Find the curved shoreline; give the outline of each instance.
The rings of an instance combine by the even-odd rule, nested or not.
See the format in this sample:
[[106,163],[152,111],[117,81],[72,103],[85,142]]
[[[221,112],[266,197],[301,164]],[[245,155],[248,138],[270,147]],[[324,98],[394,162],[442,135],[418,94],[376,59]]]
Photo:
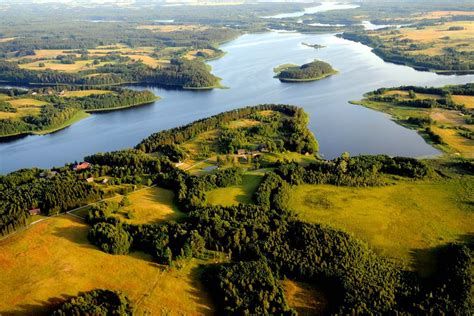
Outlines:
[[46,130],[33,131],[29,131],[12,134],[4,135],[0,135],[0,142],[7,142],[17,140],[17,139],[31,135],[45,135],[57,132],[70,126],[90,116],[95,113],[103,113],[110,112],[127,109],[135,107],[147,105],[158,101],[162,98],[158,96],[154,99],[143,103],[137,103],[130,105],[118,107],[100,109],[86,110],[82,110],[78,111],[75,115],[58,126],[45,129]]

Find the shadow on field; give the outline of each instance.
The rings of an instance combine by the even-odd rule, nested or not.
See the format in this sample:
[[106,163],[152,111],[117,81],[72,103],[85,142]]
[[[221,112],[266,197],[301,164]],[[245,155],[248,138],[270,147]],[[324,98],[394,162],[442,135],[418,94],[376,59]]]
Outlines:
[[50,298],[46,301],[41,301],[37,300],[37,304],[28,304],[16,305],[17,309],[13,311],[0,311],[0,315],[5,316],[33,315],[37,316],[50,315],[53,309],[58,305],[69,299],[73,298],[73,296],[64,294],[59,297]]
[[[436,273],[439,254],[440,252],[446,245],[439,245],[439,246],[430,248],[420,249],[412,249],[410,252],[412,258],[411,263],[411,269],[416,272],[419,276],[424,278],[428,278],[432,276]],[[455,243],[463,244],[469,248],[474,250],[474,233],[468,233],[457,236]]]
[[214,313],[213,307],[211,305],[211,300],[210,296],[204,287],[201,281],[202,279],[202,274],[206,266],[200,265],[191,270],[191,280],[192,280],[191,284],[193,289],[187,291],[191,296],[196,303],[197,307],[198,313],[204,315],[213,315]]

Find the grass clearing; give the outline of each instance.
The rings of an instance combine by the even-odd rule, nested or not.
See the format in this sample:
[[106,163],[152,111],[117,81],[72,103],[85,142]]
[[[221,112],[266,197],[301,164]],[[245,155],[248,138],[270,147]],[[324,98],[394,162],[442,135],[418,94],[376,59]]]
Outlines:
[[[78,72],[83,70],[87,70],[94,69],[107,64],[111,64],[113,62],[102,62],[96,65],[93,64],[93,60],[79,60],[72,64],[64,64],[58,61],[54,60],[55,61],[49,60],[42,60],[24,64],[19,64],[19,67],[23,69],[34,70],[44,70],[48,69],[53,70],[65,72]],[[44,67],[40,67],[40,63],[44,63]]]
[[92,95],[96,95],[109,94],[114,92],[107,90],[89,89],[91,90],[85,90],[69,91],[65,91],[63,95],[62,96],[66,98],[73,97],[84,97]]
[[231,121],[227,126],[227,127],[232,129],[239,128],[246,128],[254,126],[261,124],[261,122],[256,120],[248,119],[239,119],[241,120]]
[[253,202],[252,197],[255,191],[262,180],[264,175],[265,174],[263,170],[257,170],[244,173],[242,184],[228,187],[215,189],[210,191],[206,193],[207,200],[210,204],[215,205],[220,205],[227,206],[236,205],[242,203],[249,204]]
[[[150,187],[130,193],[127,196],[132,205],[123,207],[115,215],[127,223],[136,224],[156,223],[164,221],[176,220],[184,216],[173,202],[174,197],[174,193],[170,190],[157,187]],[[118,196],[112,201],[120,202],[123,196]],[[128,218],[127,214],[132,213],[134,218]]]
[[295,152],[286,152],[282,153],[264,153],[263,155],[263,159],[271,163],[273,163],[279,160],[283,160],[294,161],[300,164],[305,166],[311,163],[316,161],[316,157],[313,155],[308,155],[302,154]]
[[28,229],[0,242],[0,269],[4,272],[0,288],[0,314],[22,314],[35,315],[46,313],[48,307],[80,292],[101,288],[121,291],[127,294],[135,305],[137,315],[182,315],[213,314],[213,307],[209,297],[198,280],[200,265],[210,263],[210,261],[192,259],[184,268],[167,270],[162,266],[152,262],[150,256],[140,253],[134,253],[127,255],[109,255],[88,243],[87,236],[90,227],[69,214],[49,219],[34,225]]
[[[290,209],[294,210],[304,220],[309,222],[326,224],[332,227],[344,230],[367,242],[377,251],[383,255],[391,257],[408,267],[413,267],[417,263],[414,258],[413,252],[433,247],[457,240],[474,232],[474,208],[472,204],[474,197],[474,182],[472,177],[468,176],[462,179],[425,182],[398,181],[396,185],[366,188],[340,187],[329,185],[302,185],[295,187],[290,202]],[[416,258],[423,263],[426,258]]]
[[456,152],[465,157],[470,158],[474,158],[474,139],[469,139],[460,135],[458,131],[454,129],[446,129],[440,128],[436,126],[432,126],[433,132],[440,136],[445,143]]
[[13,106],[17,108],[26,107],[40,107],[45,105],[49,103],[42,101],[34,99],[26,98],[21,98],[17,99],[11,99],[7,101]]
[[314,286],[307,283],[293,281],[291,280],[283,280],[282,284],[289,306],[295,309],[299,315],[325,315],[328,307],[328,302],[325,293]]

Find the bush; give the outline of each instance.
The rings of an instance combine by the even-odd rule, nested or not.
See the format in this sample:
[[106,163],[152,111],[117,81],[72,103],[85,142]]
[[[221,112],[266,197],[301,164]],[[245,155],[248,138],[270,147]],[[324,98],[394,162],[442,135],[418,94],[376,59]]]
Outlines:
[[97,289],[92,291],[84,293],[76,297],[70,299],[53,311],[52,315],[55,316],[84,315],[133,315],[133,308],[127,296],[118,292],[107,290]]
[[99,247],[104,251],[111,254],[128,254],[132,241],[132,239],[126,231],[119,225],[115,225],[107,223],[102,222],[102,223],[95,224],[88,234],[88,238],[90,242]]

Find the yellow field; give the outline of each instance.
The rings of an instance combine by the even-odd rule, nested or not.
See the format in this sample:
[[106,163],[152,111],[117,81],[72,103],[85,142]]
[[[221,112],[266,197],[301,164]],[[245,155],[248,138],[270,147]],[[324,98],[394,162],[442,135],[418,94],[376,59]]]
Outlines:
[[227,126],[227,127],[232,129],[237,128],[246,128],[254,126],[261,124],[261,122],[256,120],[248,119],[239,119],[241,120],[231,121]]
[[472,16],[474,15],[474,11],[433,11],[420,15],[422,16],[417,17],[417,19],[436,19],[448,17],[461,16]]
[[[415,55],[418,54],[424,54],[433,56],[446,54],[442,49],[449,48],[453,48],[459,51],[470,51],[474,50],[474,21],[458,21],[454,22],[447,22],[439,25],[427,26],[421,29],[413,27],[405,27],[398,30],[399,34],[393,34],[393,32],[384,30],[378,31],[373,31],[372,34],[378,35],[386,41],[396,40],[398,41],[406,39],[419,44],[429,44],[431,47],[415,50],[406,51],[407,54]],[[395,48],[400,46],[400,49],[404,49],[407,43],[395,42],[394,47]],[[459,26],[465,28],[462,30],[448,31],[448,29],[454,26]]]
[[[404,90],[390,90],[383,93],[385,95],[398,95],[404,98],[408,97],[409,96],[409,92]],[[438,99],[442,97],[439,95],[433,94],[419,93],[415,93],[417,99]]]
[[108,90],[104,90],[90,89],[92,90],[87,90],[69,91],[65,91],[63,95],[62,96],[66,98],[71,97],[83,97],[91,95],[108,94],[113,93],[113,92]]
[[[96,68],[107,64],[111,64],[111,62],[100,63],[96,65],[93,65],[93,60],[81,60],[77,61],[73,64],[63,64],[58,61],[53,60],[41,60],[43,61],[38,61],[30,63],[24,64],[19,64],[19,67],[23,69],[36,70],[44,70],[48,69],[66,72],[77,72],[83,70],[95,69]],[[39,63],[44,63],[46,67],[39,67]]]
[[465,157],[470,158],[474,158],[474,140],[466,138],[458,134],[458,131],[451,129],[444,129],[434,126],[430,127],[433,131],[433,132],[440,136],[444,142],[456,152]]
[[71,296],[77,295],[81,292],[99,288],[118,290],[127,294],[135,305],[137,315],[186,315],[212,314],[213,307],[208,296],[197,279],[200,265],[208,262],[192,259],[183,269],[166,271],[163,267],[152,262],[150,256],[140,253],[134,253],[127,255],[111,255],[105,253],[88,243],[87,236],[90,227],[68,214],[58,217],[49,219],[34,225],[28,229],[0,242],[0,268],[2,272],[2,282],[0,282],[0,314],[20,314],[37,315],[45,312],[51,303],[58,303]]
[[[48,49],[45,49],[41,50],[35,50],[35,54],[34,57],[40,59],[47,59],[45,58],[53,59],[57,57],[59,55],[70,55],[71,53],[66,50]],[[75,54],[73,55],[79,56],[79,54]]]
[[[124,221],[128,223],[136,224],[155,223],[159,222],[179,219],[180,217],[184,216],[174,204],[173,200],[174,198],[174,193],[170,190],[157,187],[150,187],[131,193],[127,195],[131,205],[124,207],[115,215]],[[129,211],[133,213],[133,218],[128,219],[126,215]],[[120,202],[122,196],[118,196],[112,200]]]
[[452,98],[455,103],[464,105],[465,107],[470,109],[474,108],[474,96],[473,96],[454,95],[453,94]]
[[136,27],[139,29],[144,29],[149,30],[155,32],[168,32],[189,31],[200,31],[208,29],[208,27],[207,26],[192,24],[162,24],[158,25],[143,25]]
[[293,308],[297,311],[298,315],[304,315],[302,316],[311,315],[323,315],[327,313],[328,304],[327,299],[324,292],[306,283],[289,280],[283,280],[282,283],[285,295],[287,299],[289,306]]
[[[439,25],[430,26],[423,29],[409,28],[405,28],[399,29],[404,37],[420,42],[430,42],[434,40],[439,40],[444,37],[448,35],[451,39],[462,40],[472,40],[474,32],[474,21],[458,21],[454,22],[449,22]],[[448,29],[453,26],[459,26],[464,27],[464,30],[454,31],[448,31]]]
[[131,55],[127,54],[123,56],[126,56],[132,59],[133,60],[138,60],[149,66],[156,68],[157,66],[169,64],[169,61],[167,60],[160,59],[156,59],[150,56],[145,55],[129,54]]
[[0,100],[4,100],[11,104],[11,105],[17,109],[17,112],[12,113],[10,112],[0,112],[0,119],[18,119],[24,117],[28,115],[36,115],[40,113],[41,107],[48,103],[34,99],[25,98],[17,99],[11,99],[9,96],[1,95],[5,97],[0,97]]
[[290,208],[299,214],[300,218],[306,221],[325,224],[352,233],[355,237],[366,241],[377,251],[382,254],[396,259],[407,266],[412,266],[418,258],[414,257],[414,252],[458,240],[474,232],[474,206],[468,203],[474,199],[474,180],[470,177],[463,180],[450,180],[426,182],[408,182],[399,181],[396,185],[366,188],[340,187],[328,185],[301,185],[296,187],[290,200]]
[[47,102],[42,101],[34,99],[26,98],[22,98],[18,99],[12,99],[7,101],[13,106],[17,108],[28,107],[40,107],[47,104]]
[[1,112],[0,110],[0,119],[13,119],[20,118],[24,117],[28,115],[37,115],[41,112],[39,107],[22,107],[17,110],[18,111],[13,113],[11,112]]

